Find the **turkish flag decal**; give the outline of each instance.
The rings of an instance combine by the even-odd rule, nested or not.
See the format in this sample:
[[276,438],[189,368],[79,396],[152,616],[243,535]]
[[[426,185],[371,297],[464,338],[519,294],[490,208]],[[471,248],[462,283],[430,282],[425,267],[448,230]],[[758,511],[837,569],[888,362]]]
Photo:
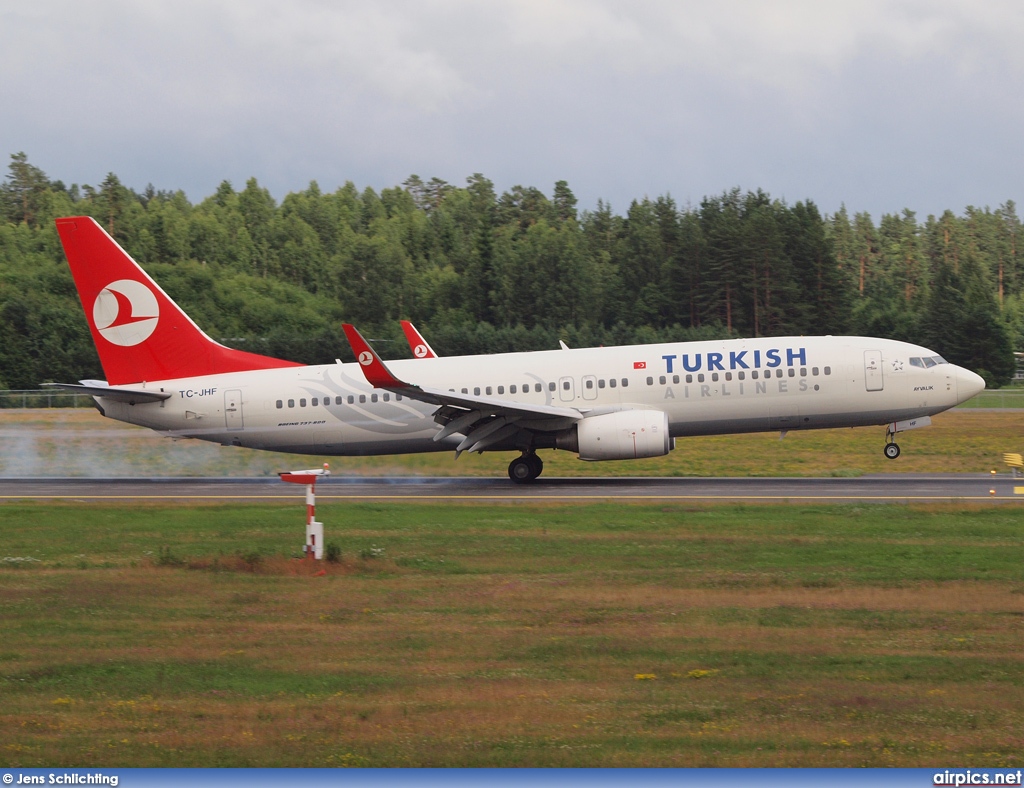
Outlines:
[[647,365],[645,361],[638,361],[633,363],[633,367],[635,370],[640,369],[646,369]]

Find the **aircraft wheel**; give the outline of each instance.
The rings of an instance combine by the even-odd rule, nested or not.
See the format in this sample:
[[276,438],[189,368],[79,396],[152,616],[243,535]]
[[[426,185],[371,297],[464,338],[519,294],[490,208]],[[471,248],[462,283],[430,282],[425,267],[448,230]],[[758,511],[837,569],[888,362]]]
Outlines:
[[526,458],[531,462],[532,468],[532,478],[535,479],[540,476],[543,471],[543,462],[540,457],[535,454],[529,454]]
[[508,474],[510,479],[517,484],[522,484],[530,482],[536,478],[536,473],[534,473],[534,466],[528,455],[523,455],[513,460],[508,467]]
[[895,443],[887,443],[884,449],[884,453],[887,458],[892,460],[898,458],[901,452],[900,447]]

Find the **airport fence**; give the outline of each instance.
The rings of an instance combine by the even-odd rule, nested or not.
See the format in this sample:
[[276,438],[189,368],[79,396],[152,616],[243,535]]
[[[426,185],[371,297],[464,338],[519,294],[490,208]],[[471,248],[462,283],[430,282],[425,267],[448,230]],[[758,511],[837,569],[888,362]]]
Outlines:
[[55,408],[83,408],[94,407],[92,397],[86,394],[73,393],[56,389],[36,389],[32,390],[0,390],[0,409]]
[[1024,409],[1024,387],[1011,386],[1004,388],[984,391],[959,406],[960,408],[975,409],[982,408],[1005,409]]

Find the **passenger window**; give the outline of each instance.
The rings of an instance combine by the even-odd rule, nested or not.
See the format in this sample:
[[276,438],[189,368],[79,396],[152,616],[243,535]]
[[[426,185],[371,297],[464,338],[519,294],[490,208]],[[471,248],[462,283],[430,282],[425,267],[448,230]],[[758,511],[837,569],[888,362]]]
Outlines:
[[385,392],[382,396],[384,402],[389,402],[390,400],[390,394]]
[[807,369],[805,368],[800,368],[800,376],[802,377],[806,377],[807,375]]
[[403,398],[401,394],[396,394],[396,401],[400,402]]
[[679,384],[680,382],[680,376],[678,375],[674,375],[673,378],[673,383],[675,384]]
[[717,372],[713,372],[715,373],[712,373],[712,382],[718,382],[719,378],[719,374]]
[[294,399],[289,399],[288,402],[288,406],[289,408],[293,408],[295,407],[295,403]]
[[600,389],[604,389],[606,385],[606,383],[604,379],[599,379],[598,382],[598,388]]
[[510,385],[509,390],[510,394],[514,394],[513,395],[517,393],[517,387],[515,384],[511,384],[513,385]]
[[486,395],[490,396],[492,393],[492,388],[491,386],[487,386],[485,390]]
[[504,386],[499,386],[498,385],[497,390],[498,395],[503,395],[504,393]]
[[468,394],[468,389],[466,388],[462,388],[461,391],[462,394]]
[[[542,386],[540,383],[536,383],[534,387],[536,393],[541,393],[542,391]],[[526,386],[527,390],[528,390],[528,385]],[[553,388],[553,383],[552,386]]]
[[280,409],[283,407],[283,404],[282,400],[277,400],[276,402],[276,406],[279,410]]
[[665,376],[661,376],[660,375],[659,380],[660,385],[666,385],[666,378]]
[[318,406],[319,398],[312,398],[311,401],[311,406]]
[[302,397],[299,401],[300,408],[301,407],[306,407],[306,399]]
[[563,381],[562,386],[563,390],[569,391],[570,387],[570,383],[567,379],[566,381]]
[[647,385],[651,386],[652,384],[653,386],[653,377],[648,376],[646,379]]
[[831,369],[829,366],[825,366],[823,372],[824,370],[824,375],[829,376],[831,373]]
[[776,370],[776,378],[780,378],[783,377],[783,371],[781,368]]
[[687,384],[691,383],[693,382],[693,378],[692,374],[687,374],[685,379]]
[[627,378],[623,378],[622,377],[621,382],[622,387],[628,387],[628,380]]
[[737,373],[738,375],[738,380],[743,381],[745,378],[745,372],[741,370]]
[[705,380],[705,376],[703,373],[699,373],[697,378],[698,382],[699,383],[703,383]]
[[370,398],[372,403],[376,403],[378,400],[378,396],[376,393],[372,393]]
[[587,379],[585,382],[585,387],[588,389],[593,389],[594,387],[594,383],[592,379]]
[[335,399],[335,404],[337,405],[341,405],[343,404],[343,400],[342,396],[337,396]]
[[612,388],[616,388],[617,383],[616,379],[610,379],[609,382],[609,386]]
[[360,395],[359,396],[359,401],[362,405],[366,403],[366,395],[362,394]]
[[479,396],[481,392],[480,388],[478,387],[474,387],[474,394],[475,396]]
[[795,377],[797,371],[793,368],[789,368],[788,371],[788,376],[792,378],[793,377]]
[[732,373],[730,372],[726,372],[725,375],[725,380],[727,381],[731,381],[732,379]]
[[812,370],[812,375],[814,376],[818,376],[819,374],[819,370],[817,367],[813,367]]
[[348,395],[347,400],[348,404],[354,404],[354,396],[352,395]]
[[553,381],[548,384],[549,391],[555,391],[556,389],[556,385]]
[[753,370],[751,374],[752,379],[755,380],[759,379],[759,371],[757,370]]

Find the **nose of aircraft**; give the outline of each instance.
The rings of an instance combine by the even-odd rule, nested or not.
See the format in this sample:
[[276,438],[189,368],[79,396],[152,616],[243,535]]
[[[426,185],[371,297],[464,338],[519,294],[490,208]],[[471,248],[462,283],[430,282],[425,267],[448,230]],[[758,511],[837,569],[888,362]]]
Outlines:
[[958,403],[965,402],[985,389],[985,383],[982,377],[971,371],[960,367],[956,367],[957,393],[957,399]]

